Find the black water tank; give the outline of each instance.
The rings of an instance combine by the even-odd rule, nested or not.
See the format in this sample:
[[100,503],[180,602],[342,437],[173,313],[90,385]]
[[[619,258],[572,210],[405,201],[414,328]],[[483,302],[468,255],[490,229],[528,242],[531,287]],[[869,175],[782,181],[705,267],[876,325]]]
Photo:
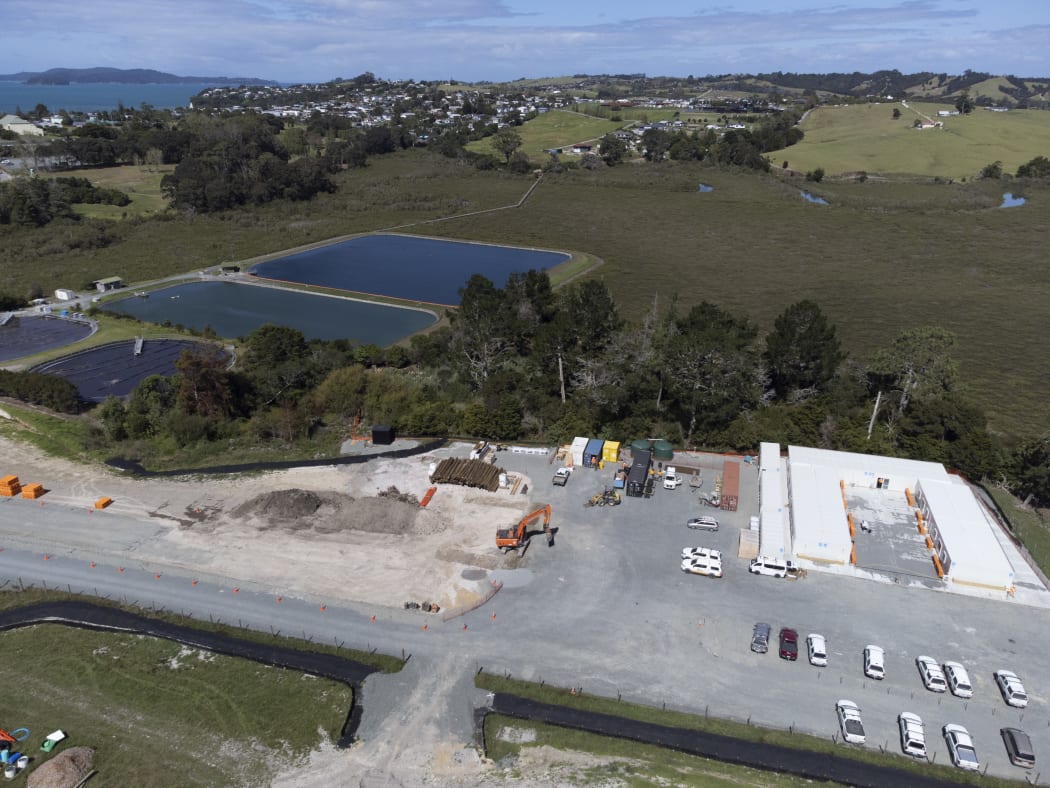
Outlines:
[[395,438],[392,426],[378,425],[372,427],[372,443],[375,445],[389,445],[393,443]]

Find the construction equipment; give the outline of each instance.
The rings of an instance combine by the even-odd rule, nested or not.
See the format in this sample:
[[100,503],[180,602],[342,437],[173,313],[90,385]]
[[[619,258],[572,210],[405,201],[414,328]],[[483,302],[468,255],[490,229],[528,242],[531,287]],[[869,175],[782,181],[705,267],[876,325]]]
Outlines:
[[504,529],[498,529],[496,535],[496,547],[506,552],[516,549],[527,547],[532,535],[528,529],[529,525],[542,515],[544,519],[542,529],[547,536],[548,545],[552,545],[554,536],[549,524],[551,513],[551,508],[549,504],[531,512],[521,519],[516,526]]
[[605,488],[604,491],[593,496],[585,503],[585,507],[602,506],[615,506],[621,503],[620,494],[611,488]]

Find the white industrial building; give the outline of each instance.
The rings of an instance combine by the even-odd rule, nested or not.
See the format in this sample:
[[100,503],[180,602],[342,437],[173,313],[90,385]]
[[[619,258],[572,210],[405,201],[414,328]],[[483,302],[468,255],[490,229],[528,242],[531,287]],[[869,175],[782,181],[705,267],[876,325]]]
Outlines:
[[1013,586],[1014,572],[992,528],[996,528],[964,481],[936,463],[844,452],[789,446],[787,459],[781,457],[779,444],[763,443],[760,449],[760,553],[807,561],[816,567],[848,567],[855,559],[853,551],[854,530],[851,526],[846,494],[852,489],[885,490],[902,501],[909,492],[920,515],[933,550],[946,581],[981,588],[1007,590]]

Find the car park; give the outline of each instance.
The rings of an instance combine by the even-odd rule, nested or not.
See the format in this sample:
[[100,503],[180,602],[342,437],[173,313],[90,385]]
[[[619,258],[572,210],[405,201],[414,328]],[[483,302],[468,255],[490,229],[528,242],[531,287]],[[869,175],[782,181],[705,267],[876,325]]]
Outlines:
[[959,662],[948,661],[943,664],[944,671],[949,688],[954,695],[964,698],[971,698],[973,694],[972,684],[965,668]]
[[856,744],[863,744],[866,738],[859,707],[853,701],[842,699],[835,704],[840,727],[845,742]]
[[865,648],[863,653],[864,661],[864,674],[870,678],[877,680],[881,680],[885,677],[884,662],[884,652],[882,648],[878,646],[869,644]]
[[767,653],[768,649],[768,643],[771,631],[771,626],[767,623],[760,622],[755,624],[751,641],[751,651],[758,653]]
[[795,629],[787,628],[781,628],[779,635],[779,656],[783,659],[790,661],[796,661],[798,654],[798,635]]
[[826,643],[825,638],[821,635],[816,633],[807,635],[807,650],[809,661],[813,666],[824,667],[828,665]]
[[691,529],[698,530],[719,531],[719,522],[715,518],[708,516],[693,517],[687,521],[687,527]]
[[1034,750],[1029,736],[1021,729],[1007,727],[1000,730],[1008,756],[1012,764],[1025,768],[1033,768],[1035,764]]
[[956,724],[946,724],[943,729],[944,736],[953,764],[960,768],[970,770],[979,770],[980,764],[972,739],[966,728]]
[[1008,705],[1019,708],[1023,708],[1027,706],[1028,702],[1028,696],[1018,676],[1010,670],[998,670],[994,674],[996,682],[1005,701]]
[[909,712],[902,712],[898,717],[898,723],[902,750],[904,754],[923,759],[927,757],[923,720],[916,714]]
[[683,560],[702,557],[707,558],[713,558],[720,561],[722,557],[721,552],[716,549],[704,547],[688,547],[683,549],[681,556]]
[[923,655],[916,658],[916,664],[924,685],[928,691],[942,693],[947,690],[947,683],[943,672],[938,662],[931,657]]
[[722,564],[720,558],[706,557],[699,557],[683,560],[681,564],[681,569],[686,572],[694,574],[718,578],[723,576]]

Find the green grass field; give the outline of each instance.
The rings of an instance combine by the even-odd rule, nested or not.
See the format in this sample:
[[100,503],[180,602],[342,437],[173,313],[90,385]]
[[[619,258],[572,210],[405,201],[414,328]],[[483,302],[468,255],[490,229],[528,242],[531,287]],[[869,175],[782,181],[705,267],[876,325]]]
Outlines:
[[[767,154],[777,168],[786,159],[793,170],[804,172],[821,167],[830,175],[863,171],[869,174],[926,176],[953,179],[973,178],[988,164],[1001,160],[1005,172],[1012,173],[1022,164],[1039,155],[1050,155],[1050,112],[1031,110],[992,112],[979,108],[966,116],[938,117],[937,111],[952,109],[950,105],[908,101],[908,107],[893,103],[821,107],[811,110],[801,125],[806,137],[795,146]],[[943,128],[914,129],[913,122],[928,118],[944,123]],[[900,109],[901,117],[893,120],[893,108]]]
[[[37,765],[74,745],[95,748],[94,766],[99,771],[91,786],[165,785],[169,786],[258,785],[267,782],[276,769],[290,769],[323,739],[337,740],[352,699],[352,690],[343,684],[134,635],[93,632],[51,624],[4,632],[0,640],[0,680],[5,688],[4,728],[30,727],[33,739],[25,745]],[[48,757],[37,750],[45,734],[60,727],[70,737]]]
[[[522,137],[521,150],[535,161],[542,161],[548,157],[544,150],[566,147],[583,142],[595,142],[606,134],[622,127],[624,123],[594,117],[580,113],[563,110],[552,110],[528,121],[515,129]],[[486,153],[501,157],[495,151],[490,140],[486,139],[471,142],[467,146],[468,150],[479,153]]]
[[129,217],[150,215],[166,210],[168,206],[167,201],[162,194],[160,184],[164,175],[172,172],[174,168],[170,166],[151,167],[130,165],[126,166],[84,171],[83,176],[89,178],[95,186],[100,187],[117,189],[128,194],[132,202],[126,206],[118,206],[95,204],[77,204],[72,207],[81,215],[91,218],[119,219]]

